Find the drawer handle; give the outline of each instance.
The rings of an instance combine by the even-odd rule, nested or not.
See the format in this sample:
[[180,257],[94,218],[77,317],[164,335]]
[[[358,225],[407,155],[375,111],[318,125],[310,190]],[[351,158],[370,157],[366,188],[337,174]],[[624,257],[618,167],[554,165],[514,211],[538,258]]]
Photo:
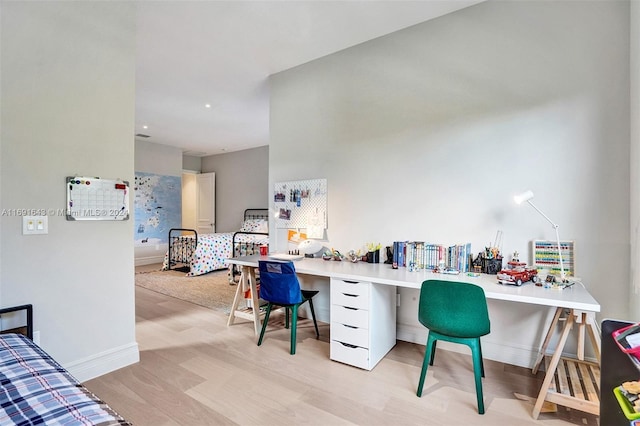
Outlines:
[[343,307],[343,308],[356,311],[360,309],[352,307],[344,306]]
[[342,293],[344,296],[351,297],[358,297],[360,296],[356,294]]
[[345,324],[341,324],[345,327],[352,329],[358,329],[359,327],[349,325]]
[[354,281],[343,280],[343,282],[350,284],[357,284],[360,282]]
[[358,346],[354,345],[341,342],[337,342],[344,346],[350,348],[355,349],[353,348],[358,348]]

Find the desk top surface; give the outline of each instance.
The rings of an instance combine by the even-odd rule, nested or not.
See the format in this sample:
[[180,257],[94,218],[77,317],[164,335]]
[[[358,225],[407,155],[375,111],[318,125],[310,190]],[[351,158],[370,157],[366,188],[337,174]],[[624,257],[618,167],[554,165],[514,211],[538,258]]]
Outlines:
[[[473,283],[483,288],[487,299],[502,300],[596,312],[600,312],[600,304],[595,300],[581,283],[577,283],[570,287],[564,289],[539,287],[530,282],[526,283],[519,287],[499,284],[495,275],[481,274],[476,277],[460,274],[456,275],[436,273],[429,271],[409,272],[407,268],[393,269],[390,264],[358,262],[340,261],[304,258],[293,262],[297,273],[356,281],[365,281],[402,287],[420,289],[422,282],[431,279]],[[265,256],[255,255],[227,259],[228,263],[244,266],[257,267],[259,260],[275,260]]]

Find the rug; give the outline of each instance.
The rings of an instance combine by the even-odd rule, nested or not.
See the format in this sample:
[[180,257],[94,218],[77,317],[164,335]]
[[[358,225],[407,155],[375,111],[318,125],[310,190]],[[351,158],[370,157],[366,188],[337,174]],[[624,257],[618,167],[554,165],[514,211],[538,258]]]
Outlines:
[[188,277],[182,272],[172,270],[166,271],[139,272],[135,274],[135,285],[166,295],[202,306],[211,309],[229,314],[230,310],[237,287],[237,285],[230,285],[228,281],[228,271],[226,270],[216,271],[200,276]]

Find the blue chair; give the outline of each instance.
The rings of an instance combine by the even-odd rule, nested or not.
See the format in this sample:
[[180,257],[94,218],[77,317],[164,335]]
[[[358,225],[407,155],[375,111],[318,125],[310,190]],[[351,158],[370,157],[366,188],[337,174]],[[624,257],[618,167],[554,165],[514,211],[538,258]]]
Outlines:
[[425,280],[421,286],[418,317],[421,324],[429,329],[423,365],[416,395],[421,398],[428,365],[433,365],[437,341],[441,340],[468,345],[472,353],[478,409],[479,414],[485,414],[482,389],[482,378],[484,374],[480,337],[490,333],[490,323],[485,295],[481,287],[467,283],[433,280]]
[[291,334],[290,353],[294,356],[296,349],[296,337],[298,310],[299,306],[308,301],[312,316],[317,338],[319,338],[319,332],[316,320],[312,297],[319,293],[317,291],[301,290],[294,266],[292,262],[264,261],[259,261],[260,293],[260,298],[268,302],[260,336],[258,342],[259,347],[262,343],[267,326],[270,314],[273,306],[285,307],[285,328],[289,328],[289,313],[291,312],[292,323],[291,328]]

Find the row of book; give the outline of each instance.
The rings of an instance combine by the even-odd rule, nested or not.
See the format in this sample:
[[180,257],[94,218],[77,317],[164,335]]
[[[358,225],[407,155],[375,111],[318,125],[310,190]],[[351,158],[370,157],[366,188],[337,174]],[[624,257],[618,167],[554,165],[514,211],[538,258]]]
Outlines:
[[471,243],[450,246],[446,246],[439,244],[434,244],[417,241],[395,241],[393,244],[393,265],[399,267],[407,267],[412,270],[433,269],[441,267],[452,269],[462,272],[468,272],[472,269],[471,262]]

